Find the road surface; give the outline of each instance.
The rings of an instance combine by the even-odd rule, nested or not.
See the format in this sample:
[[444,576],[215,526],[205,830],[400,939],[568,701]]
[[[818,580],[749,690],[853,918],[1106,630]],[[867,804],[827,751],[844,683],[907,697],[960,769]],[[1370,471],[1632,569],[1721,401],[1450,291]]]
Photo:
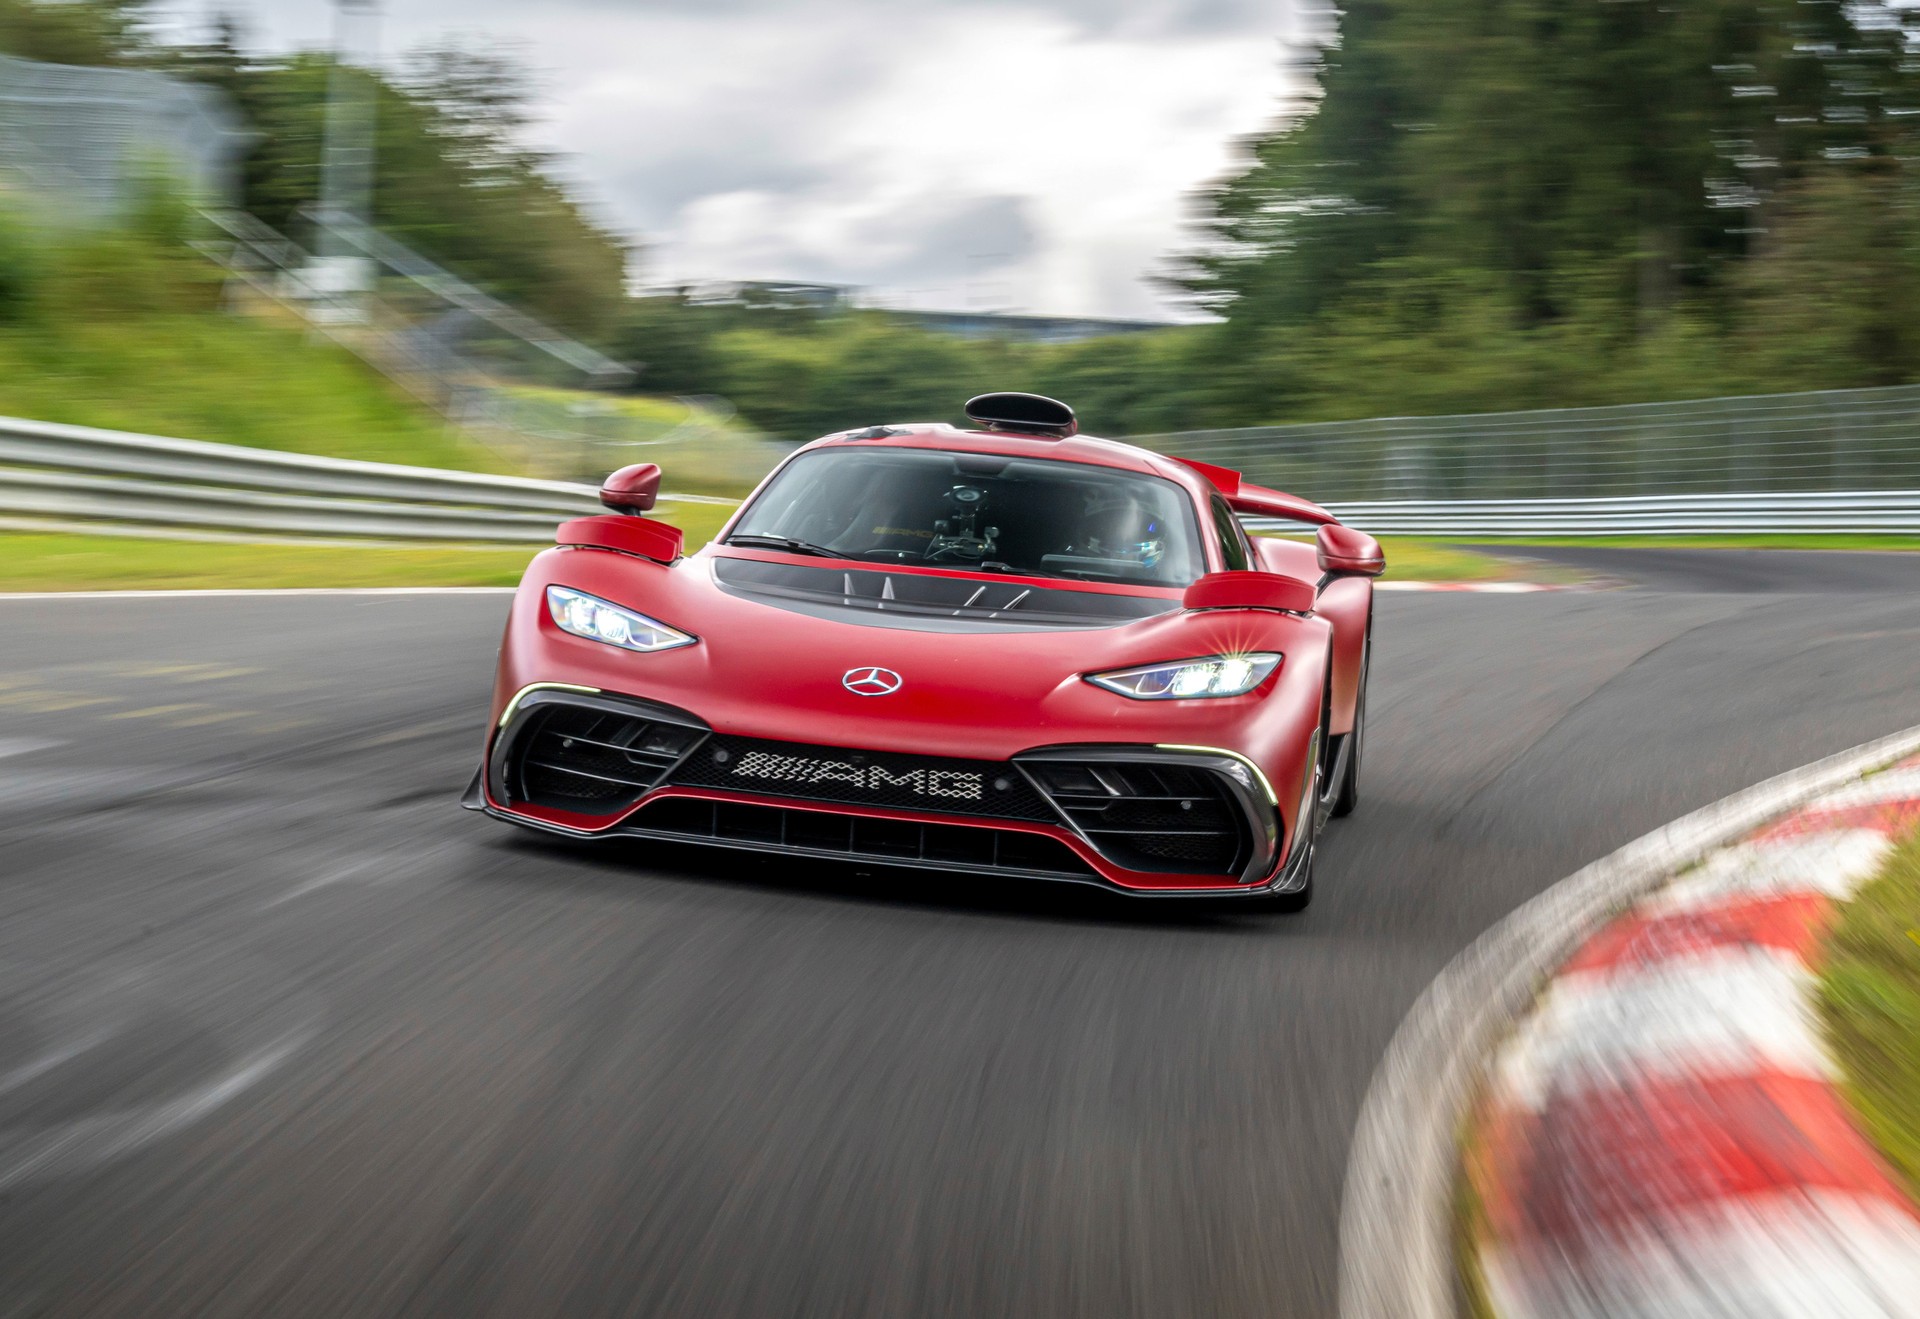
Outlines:
[[[1582,863],[1688,810],[1783,769],[1920,721],[1920,558],[1822,562],[1647,559],[1642,589],[1529,596],[1382,596],[1364,804],[1325,841],[1314,906],[1298,918],[1132,905],[1092,892],[552,843],[458,811],[453,801],[474,767],[505,598],[487,595],[0,601],[0,1315],[1324,1316],[1332,1312],[1336,1223],[1349,1133],[1378,1054],[1428,979],[1488,924]],[[1636,559],[1600,551],[1604,572],[1634,578]]]

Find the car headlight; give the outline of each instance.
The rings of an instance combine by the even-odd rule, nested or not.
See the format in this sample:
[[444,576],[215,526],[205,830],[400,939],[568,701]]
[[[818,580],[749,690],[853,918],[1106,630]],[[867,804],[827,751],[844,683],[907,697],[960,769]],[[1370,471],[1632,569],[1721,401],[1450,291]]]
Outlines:
[[1133,699],[1152,700],[1239,696],[1258,688],[1283,660],[1279,653],[1254,653],[1177,661],[1103,673],[1086,675],[1086,681]]
[[559,586],[548,586],[546,595],[549,612],[556,626],[571,634],[637,652],[654,652],[692,644],[698,639],[646,616],[583,593]]

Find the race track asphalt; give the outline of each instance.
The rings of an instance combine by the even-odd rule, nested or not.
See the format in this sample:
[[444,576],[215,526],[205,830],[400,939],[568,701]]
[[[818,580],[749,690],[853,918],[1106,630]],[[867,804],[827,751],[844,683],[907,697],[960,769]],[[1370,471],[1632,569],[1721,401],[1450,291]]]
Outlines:
[[[1459,949],[1511,908],[1589,859],[1735,788],[1920,720],[1920,559],[1826,556],[1817,594],[1799,563],[1648,562],[1655,588],[1536,596],[1382,596],[1364,805],[1327,837],[1314,907],[1298,918],[1124,904],[1099,893],[546,843],[455,808],[476,757],[503,596],[0,601],[0,1315],[1320,1316],[1331,1313],[1341,1181],[1352,1124],[1376,1060],[1413,998]],[[1603,570],[1631,578],[1635,561],[1614,552]]]

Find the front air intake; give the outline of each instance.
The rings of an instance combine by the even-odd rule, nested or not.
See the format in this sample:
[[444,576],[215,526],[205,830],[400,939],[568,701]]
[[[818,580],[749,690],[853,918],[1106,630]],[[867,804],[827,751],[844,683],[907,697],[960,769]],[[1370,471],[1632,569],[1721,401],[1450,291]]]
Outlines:
[[1074,759],[1063,757],[1023,760],[1022,766],[1070,824],[1113,863],[1140,872],[1232,875],[1247,862],[1249,843],[1247,821],[1229,785],[1212,769],[1166,761],[1132,761],[1120,759]]
[[701,845],[716,845],[820,858],[965,873],[1084,881],[1098,878],[1092,868],[1064,843],[1037,833],[987,827],[923,822],[747,803],[689,798],[669,798],[649,803],[621,826],[621,834]]
[[650,717],[641,712],[552,700],[531,709],[513,731],[501,773],[508,801],[591,816],[613,815],[632,807],[664,778],[707,735],[704,729]]

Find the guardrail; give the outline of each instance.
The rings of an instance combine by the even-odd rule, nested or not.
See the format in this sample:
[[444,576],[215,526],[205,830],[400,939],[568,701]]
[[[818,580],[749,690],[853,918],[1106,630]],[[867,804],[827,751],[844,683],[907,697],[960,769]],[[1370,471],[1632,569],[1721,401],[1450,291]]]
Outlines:
[[[559,520],[599,511],[596,487],[584,484],[353,461],[0,417],[0,519],[9,523],[145,530],[153,534],[215,534],[243,539],[340,538],[388,541],[534,543],[548,540]],[[1343,521],[1375,534],[1459,537],[1574,537],[1649,534],[1920,534],[1920,489],[1664,495],[1561,499],[1343,500],[1328,505]],[[737,501],[717,497],[666,494],[662,501],[730,505]],[[1258,529],[1286,529],[1293,524],[1255,518]]]
[[[558,521],[600,511],[596,487],[580,484],[337,459],[0,417],[0,513],[11,523],[148,529],[156,534],[213,533],[260,540],[299,537],[408,541],[534,543],[549,540]],[[661,500],[729,504],[730,500],[668,493]]]
[[[1920,490],[1724,494],[1572,499],[1339,501],[1327,505],[1343,522],[1374,534],[1450,537],[1591,537],[1651,535],[1920,534]],[[1250,519],[1248,524],[1262,530],[1298,529],[1297,525],[1270,519]]]

